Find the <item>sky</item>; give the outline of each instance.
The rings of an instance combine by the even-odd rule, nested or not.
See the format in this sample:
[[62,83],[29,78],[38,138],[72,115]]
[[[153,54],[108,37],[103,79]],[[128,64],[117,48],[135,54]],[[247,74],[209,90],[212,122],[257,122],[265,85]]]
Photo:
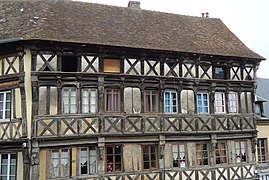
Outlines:
[[[248,47],[253,51],[257,53],[262,56],[268,60],[262,61],[258,70],[257,76],[263,78],[269,78],[269,9],[269,0],[139,0],[141,9],[172,13],[185,15],[196,16],[201,16],[201,13],[209,12],[209,17],[221,19],[228,28]],[[129,0],[78,0],[80,1],[84,1],[96,3],[127,7]]]

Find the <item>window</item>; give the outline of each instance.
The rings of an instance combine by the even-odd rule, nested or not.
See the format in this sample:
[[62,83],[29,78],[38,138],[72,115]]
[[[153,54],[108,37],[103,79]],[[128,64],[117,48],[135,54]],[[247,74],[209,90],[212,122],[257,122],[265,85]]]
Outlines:
[[148,169],[157,169],[157,145],[144,145],[142,146],[143,156],[143,169],[147,170]]
[[236,92],[230,92],[228,95],[228,99],[229,113],[237,113],[238,111],[238,96]]
[[62,149],[56,149],[50,150],[50,156],[49,161],[50,159],[49,166],[49,175],[47,175],[51,178],[64,177],[68,177],[70,173],[69,171],[70,167],[70,153],[68,148],[64,148]]
[[173,167],[186,167],[186,153],[185,144],[181,144],[181,143],[179,144],[175,144],[172,146],[173,156]]
[[62,103],[63,113],[68,114],[72,114],[77,113],[77,89],[74,87],[64,87],[62,91]]
[[145,98],[144,102],[145,112],[151,113],[152,112],[158,112],[158,91],[156,90],[145,90],[144,94],[145,93],[144,99]]
[[133,87],[127,87],[125,88],[124,89],[124,112],[127,113],[131,114],[132,113],[140,113],[141,111],[141,92],[139,88]]
[[164,106],[165,113],[177,113],[177,93],[173,91],[165,91],[164,96],[164,100],[165,108]]
[[226,79],[226,69],[223,67],[215,67],[214,79]]
[[0,175],[0,179],[3,180],[14,180],[16,179],[17,167],[16,169],[17,161],[17,155],[15,154],[0,154],[1,164]]
[[209,113],[209,107],[208,103],[209,105],[208,100],[208,94],[202,93],[198,93],[197,96],[197,112],[200,113]]
[[235,141],[236,155],[236,161],[237,163],[246,162],[246,155],[247,157],[246,152],[246,142],[244,141],[237,141],[236,143]]
[[63,55],[62,58],[62,71],[65,72],[77,72],[78,70],[78,58],[77,56],[67,55]]
[[215,112],[218,113],[225,113],[225,93],[220,92],[216,92],[215,95]]
[[196,146],[196,153],[197,165],[200,166],[205,165],[209,165],[209,159],[208,144],[206,143],[197,143]]
[[107,169],[105,170],[109,173],[118,171],[122,171],[122,146],[120,145],[113,145],[111,146],[107,146],[106,149],[106,161],[107,159],[106,165]]
[[10,91],[6,91],[4,92],[0,92],[0,121],[8,121],[10,120],[11,110],[11,93]]
[[121,61],[118,59],[104,59],[104,72],[115,73],[120,73],[120,67]]
[[223,164],[227,163],[226,148],[226,143],[222,142],[220,142],[216,144],[215,154],[216,156],[216,164]]
[[94,146],[90,147],[81,147],[79,152],[80,164],[80,174],[83,175],[92,174],[96,174],[97,172],[97,148]]
[[97,111],[97,89],[93,88],[88,88],[86,89],[82,89],[82,113],[96,113]]
[[257,144],[258,161],[260,163],[266,163],[267,161],[267,138],[259,138]]
[[105,111],[108,112],[119,112],[120,110],[120,90],[118,89],[106,89],[105,92]]

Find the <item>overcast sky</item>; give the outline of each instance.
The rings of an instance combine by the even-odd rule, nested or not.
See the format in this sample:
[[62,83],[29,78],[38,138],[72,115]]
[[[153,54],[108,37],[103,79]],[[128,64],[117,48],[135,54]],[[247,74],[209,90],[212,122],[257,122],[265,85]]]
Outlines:
[[[258,71],[258,77],[269,78],[269,0],[140,0],[141,5],[140,5],[142,9],[150,10],[173,13],[185,15],[196,16],[201,16],[201,13],[209,12],[209,16],[213,18],[217,18],[221,19],[232,32],[252,50],[264,57],[268,60],[262,62]],[[113,5],[127,7],[129,0],[79,0],[81,1],[85,1],[97,3]]]

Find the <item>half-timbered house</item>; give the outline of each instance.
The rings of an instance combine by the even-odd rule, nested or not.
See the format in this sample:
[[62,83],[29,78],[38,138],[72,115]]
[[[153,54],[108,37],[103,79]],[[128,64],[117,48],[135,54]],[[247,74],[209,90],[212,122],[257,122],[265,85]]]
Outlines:
[[220,19],[204,17],[196,17],[144,10],[140,9],[140,2],[130,1],[128,7],[120,7],[73,1],[60,1],[56,0],[42,1],[29,0],[25,1],[0,1],[0,71],[1,75],[0,84],[0,175],[2,179],[113,179],[144,180],[203,179],[221,180],[230,179],[252,179],[255,175],[255,162],[256,128],[253,111],[254,105],[256,72],[260,62],[264,58],[247,48],[224,24]]

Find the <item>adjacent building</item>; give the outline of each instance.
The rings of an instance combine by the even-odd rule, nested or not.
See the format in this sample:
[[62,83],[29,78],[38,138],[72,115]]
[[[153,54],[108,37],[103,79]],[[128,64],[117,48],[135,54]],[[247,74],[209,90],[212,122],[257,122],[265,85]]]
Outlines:
[[256,166],[255,149],[257,133],[254,115],[254,106],[256,82],[256,72],[260,62],[264,58],[247,48],[224,24],[220,19],[204,17],[196,17],[144,10],[140,8],[139,2],[130,1],[128,7],[120,7],[73,1],[60,1],[56,0],[42,1],[26,0],[28,1],[1,1],[0,28],[0,143],[0,178],[9,180],[18,179],[126,179],[130,180],[141,179],[149,180],[198,179],[224,180],[233,179],[254,179]]

